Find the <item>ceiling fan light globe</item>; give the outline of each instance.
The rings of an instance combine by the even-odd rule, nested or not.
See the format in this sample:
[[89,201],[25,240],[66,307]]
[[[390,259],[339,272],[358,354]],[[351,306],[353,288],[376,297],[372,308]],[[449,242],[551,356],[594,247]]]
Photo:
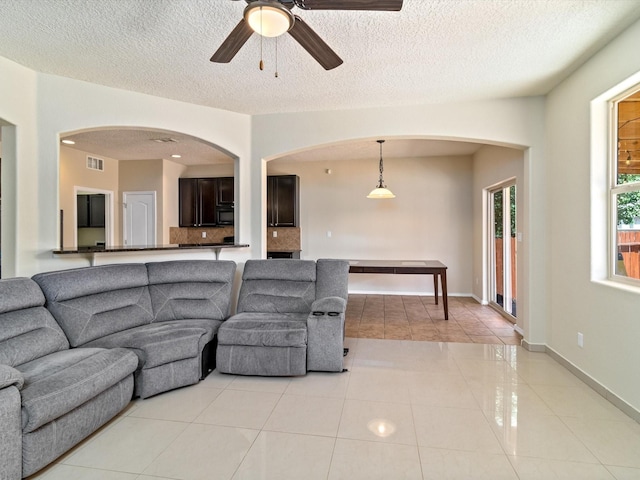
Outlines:
[[378,187],[374,189],[367,195],[367,198],[374,199],[386,199],[395,198],[396,196],[389,189],[385,188]]
[[253,31],[265,37],[276,37],[285,33],[291,29],[295,20],[291,12],[279,3],[264,1],[252,2],[247,6],[244,12],[244,18]]

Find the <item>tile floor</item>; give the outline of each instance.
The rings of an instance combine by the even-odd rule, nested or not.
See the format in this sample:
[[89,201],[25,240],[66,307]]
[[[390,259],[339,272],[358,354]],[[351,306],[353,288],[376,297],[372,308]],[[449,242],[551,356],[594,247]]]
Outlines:
[[350,351],[345,361],[349,371],[341,374],[311,373],[304,377],[286,378],[237,377],[213,373],[197,385],[133,402],[122,414],[34,478],[47,480],[258,479],[352,480],[393,479],[511,479],[536,480],[559,479],[640,479],[640,425],[604,400],[546,354],[529,352],[516,345],[346,338]]
[[346,336],[357,338],[369,338],[447,342],[519,345],[522,337],[514,331],[512,324],[493,308],[481,305],[470,297],[449,297],[449,320],[445,320],[441,298],[437,306],[433,296],[365,295],[352,295],[349,298],[346,317]]

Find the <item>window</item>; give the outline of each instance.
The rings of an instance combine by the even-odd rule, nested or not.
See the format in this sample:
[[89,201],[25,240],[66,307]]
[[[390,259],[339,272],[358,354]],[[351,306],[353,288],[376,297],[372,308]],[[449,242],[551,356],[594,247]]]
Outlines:
[[613,116],[616,134],[617,150],[610,163],[611,179],[610,195],[612,247],[610,254],[612,260],[611,265],[611,274],[618,279],[631,279],[630,281],[636,283],[640,282],[640,85],[633,90],[614,101]]

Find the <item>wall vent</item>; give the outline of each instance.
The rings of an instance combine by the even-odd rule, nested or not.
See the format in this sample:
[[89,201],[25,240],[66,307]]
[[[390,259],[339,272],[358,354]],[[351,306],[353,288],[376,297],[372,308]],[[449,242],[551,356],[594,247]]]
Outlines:
[[87,156],[87,161],[86,165],[88,169],[96,170],[100,171],[104,171],[104,160],[102,159],[89,156]]

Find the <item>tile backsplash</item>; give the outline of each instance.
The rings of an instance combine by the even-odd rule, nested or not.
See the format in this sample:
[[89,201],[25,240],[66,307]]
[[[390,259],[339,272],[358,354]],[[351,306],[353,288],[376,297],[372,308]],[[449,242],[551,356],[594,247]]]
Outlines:
[[[181,227],[170,227],[170,244],[194,244],[217,243],[222,243],[225,237],[229,237],[234,235],[234,229],[233,225],[228,227],[202,228],[191,227],[187,228]],[[206,239],[202,237],[203,231],[206,235]]]
[[[268,227],[267,232],[267,251],[296,251],[300,250],[300,227]],[[277,237],[273,237],[273,232],[277,232]]]

